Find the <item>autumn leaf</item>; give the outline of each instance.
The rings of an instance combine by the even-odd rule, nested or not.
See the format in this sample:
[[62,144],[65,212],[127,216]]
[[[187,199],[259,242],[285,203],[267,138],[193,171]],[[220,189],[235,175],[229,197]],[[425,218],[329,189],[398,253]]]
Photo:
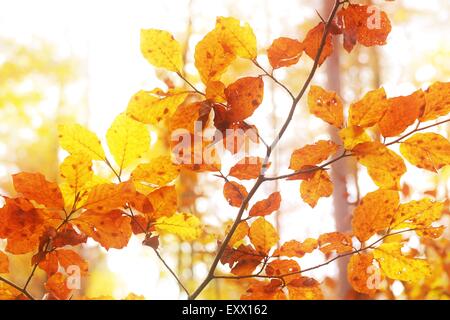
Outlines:
[[263,200],[256,202],[250,210],[249,215],[250,216],[266,216],[279,209],[281,201],[281,196],[279,192],[274,192],[267,198]]
[[306,166],[310,166],[318,164],[324,161],[337,152],[338,146],[334,142],[327,140],[319,140],[315,144],[307,145],[294,151],[291,156],[289,169],[296,170],[302,170]]
[[297,261],[290,259],[278,259],[272,261],[266,265],[265,272],[268,276],[282,277],[285,282],[289,282],[299,277],[301,268]]
[[400,152],[410,163],[420,168],[435,172],[436,172],[443,167],[450,164],[450,143],[447,139],[440,135],[435,133],[417,133],[410,138],[402,142],[400,146]]
[[222,103],[226,102],[225,89],[226,88],[224,84],[220,81],[211,81],[207,82],[205,94],[206,94],[205,98],[214,102]]
[[20,193],[25,197],[30,200],[34,200],[38,203],[43,205],[50,209],[64,209],[64,203],[62,195],[60,190],[57,184],[52,182],[47,181],[43,175],[39,173],[31,173],[21,172],[23,173],[13,174],[13,182],[15,190]]
[[244,199],[247,197],[248,193],[245,187],[236,182],[232,181],[229,181],[224,184],[223,193],[223,195],[230,205],[236,207],[240,207],[242,204]]
[[180,172],[180,167],[176,164],[174,164],[170,156],[164,155],[151,159],[149,163],[139,164],[133,171],[131,175],[133,180],[143,181],[150,184],[160,186],[166,185],[171,182],[177,178]]
[[379,190],[366,194],[361,200],[359,204],[355,209],[353,213],[352,228],[354,235],[362,242],[367,240],[377,232],[381,231],[388,228],[395,211],[396,211],[399,203],[399,196],[397,191],[379,189]]
[[191,241],[196,239],[200,236],[201,230],[201,224],[199,219],[195,216],[191,214],[187,213],[178,213],[168,217],[162,216],[156,221],[155,226],[156,230],[161,234],[173,234],[178,236],[184,241]]
[[84,190],[93,177],[92,165],[92,161],[86,156],[82,154],[73,154],[75,155],[70,155],[64,159],[60,166],[60,176],[65,180],[72,191],[74,195],[78,194]]
[[105,160],[105,154],[100,141],[95,134],[84,127],[75,123],[70,125],[58,125],[60,147],[61,146],[65,150],[71,154],[82,154],[93,160]]
[[88,265],[86,261],[76,252],[72,250],[62,249],[58,249],[47,254],[44,260],[39,263],[39,267],[45,271],[50,276],[57,272],[60,265],[65,271],[70,271],[70,267],[71,268],[77,267],[80,275],[86,275],[88,271]]
[[285,243],[274,251],[273,256],[278,257],[278,256],[293,257],[302,258],[306,253],[310,253],[314,251],[318,246],[318,241],[312,238],[308,238],[301,242],[295,240],[291,240]]
[[[436,202],[429,199],[423,199],[408,202],[408,203],[401,204],[395,212],[390,222],[390,229],[425,229],[431,226],[432,223],[441,217],[444,207],[444,202]],[[415,231],[420,233],[420,230]]]
[[429,264],[423,259],[418,259],[405,256],[401,253],[402,243],[392,242],[394,243],[384,243],[374,250],[374,256],[380,265],[382,270],[386,276],[392,279],[415,283],[430,275],[431,271]]
[[224,252],[220,259],[222,264],[228,264],[231,269],[231,273],[239,276],[248,275],[252,274],[252,273],[261,262],[265,255],[256,251],[252,246],[248,245],[241,244],[238,248],[227,247]]
[[376,290],[377,289],[369,287],[369,281],[375,267],[373,263],[374,258],[372,253],[359,253],[351,256],[347,266],[347,277],[349,282],[354,290],[360,293],[367,294],[371,296],[375,294]]
[[349,108],[349,126],[359,126],[362,128],[372,127],[379,122],[386,112],[389,106],[389,101],[387,100],[385,91],[383,87],[366,93],[362,99],[356,102],[351,104]]
[[[234,247],[238,244],[240,245],[242,240],[248,235],[249,227],[247,221],[243,221],[238,224],[238,225],[231,237],[228,244],[230,247]],[[229,231],[229,230],[230,229],[226,230]]]
[[201,134],[202,130],[206,126],[209,114],[211,110],[210,104],[206,102],[194,102],[187,104],[183,104],[179,106],[170,119],[169,124],[169,131],[174,132],[179,129],[186,130],[193,134]]
[[426,102],[424,110],[419,119],[422,122],[433,120],[441,116],[447,115],[450,111],[450,82],[434,82],[425,92],[425,98]]
[[402,158],[395,153],[380,142],[366,142],[357,145],[352,151],[356,155],[358,162],[366,167],[371,178],[378,187],[385,189],[400,190],[400,178],[406,171],[406,167]]
[[202,80],[205,84],[215,80],[219,80],[221,76],[235,59],[236,55],[232,48],[221,42],[222,38],[221,33],[214,29],[214,30],[205,35],[205,37],[196,45],[194,57],[195,61],[195,65],[199,73]]
[[306,180],[302,181],[300,188],[300,194],[303,200],[307,203],[313,208],[315,207],[318,201],[322,197],[328,197],[332,195],[333,191],[333,185],[330,178],[328,174],[325,170],[317,170],[311,178]]
[[156,219],[164,216],[169,217],[173,215],[177,210],[177,195],[176,191],[175,186],[164,186],[153,191],[149,194],[147,196],[154,210],[150,215],[150,219]]
[[232,122],[241,121],[251,116],[261,103],[263,99],[264,89],[264,85],[262,77],[245,77],[239,79],[228,86],[224,91],[229,109],[226,114],[227,120]]
[[[256,157],[246,157],[242,159],[230,169],[229,175],[241,180],[256,179],[262,172],[264,159]],[[266,168],[271,164],[269,163]]]
[[174,89],[164,92],[160,89],[155,89],[151,91],[144,91],[142,90],[133,95],[128,104],[126,112],[129,117],[140,122],[156,126],[163,121],[170,118],[178,106],[182,104],[189,94],[185,91]]
[[248,23],[241,25],[240,21],[234,18],[230,17],[218,17],[216,20],[216,24],[215,29],[219,34],[220,41],[224,47],[229,49],[236,55],[242,58],[249,59],[255,59],[257,55],[256,38],[251,27],[250,27]]
[[45,284],[45,286],[46,290],[51,294],[52,298],[54,298],[58,300],[65,300],[69,299],[71,294],[72,294],[72,290],[68,288],[67,283],[67,276],[66,276],[59,272],[56,272],[58,273],[54,273],[51,277],[50,276]]
[[425,97],[422,90],[419,90],[408,96],[401,96],[388,99],[388,106],[385,113],[378,124],[380,129],[381,134],[385,137],[392,137],[400,134],[416,121],[423,110],[425,105]]
[[252,223],[251,227],[250,225],[249,236],[251,242],[255,247],[258,252],[265,254],[267,254],[272,247],[276,244],[279,239],[278,233],[272,225],[265,218],[261,217]]
[[130,181],[117,184],[110,183],[106,184],[101,184],[94,187],[89,193],[87,201],[83,208],[95,210],[96,212],[103,213],[110,211],[117,208],[125,206],[128,200],[134,195],[135,191],[133,183]]
[[116,163],[120,167],[119,173],[121,173],[123,169],[127,168],[141,158],[142,155],[149,150],[150,144],[150,135],[145,125],[130,118],[124,114],[121,114],[116,117],[106,134],[107,142],[111,153]]
[[123,211],[117,209],[107,212],[99,212],[91,210],[87,210],[74,220],[74,224],[84,233],[102,245],[105,249],[109,250],[111,248],[121,249],[127,245],[132,233],[130,224],[131,222],[130,217],[124,215]]
[[347,253],[353,250],[352,244],[352,240],[350,235],[339,232],[332,232],[326,233],[320,235],[318,239],[319,250],[323,252],[324,254],[328,254],[334,251],[339,254]]
[[[319,49],[322,41],[325,29],[325,23],[321,22],[310,30],[308,32],[303,42],[305,52],[310,58],[314,60],[318,54]],[[332,36],[330,33],[328,33],[324,43],[323,49],[319,59],[318,60],[318,64],[321,65],[325,61],[327,57],[331,55],[333,51]]]
[[182,72],[183,62],[182,53],[180,45],[169,32],[163,30],[153,29],[143,29],[141,32],[141,40],[140,45],[143,56],[147,59],[149,63],[156,67],[165,69],[171,71],[178,72]]
[[373,6],[354,4],[349,4],[346,8],[342,8],[337,14],[338,24],[343,30],[344,42],[344,48],[350,53],[357,42],[367,47],[386,44],[386,40],[391,30],[391,23],[385,12]]
[[272,279],[269,281],[257,281],[251,284],[243,295],[241,295],[241,300],[286,300],[287,298],[285,294],[282,290],[282,282],[278,279]]
[[324,297],[318,281],[312,278],[306,277],[301,277],[290,281],[287,285],[289,296],[289,300],[320,300],[324,299]]
[[271,45],[267,51],[268,58],[271,65],[273,69],[277,69],[283,67],[287,67],[296,64],[299,60],[303,52],[303,44],[298,40],[285,37],[281,37],[274,40]]
[[9,273],[9,259],[7,255],[4,252],[0,251],[0,273]]
[[373,141],[365,131],[364,129],[358,126],[349,126],[351,127],[344,128],[339,131],[339,136],[343,142],[344,148],[347,150],[351,150],[356,146],[361,143]]
[[336,93],[331,91],[327,91],[322,88],[318,86],[312,85],[310,89],[308,96],[308,103],[309,111],[316,116],[326,122],[340,129],[343,125],[343,104],[341,99]]

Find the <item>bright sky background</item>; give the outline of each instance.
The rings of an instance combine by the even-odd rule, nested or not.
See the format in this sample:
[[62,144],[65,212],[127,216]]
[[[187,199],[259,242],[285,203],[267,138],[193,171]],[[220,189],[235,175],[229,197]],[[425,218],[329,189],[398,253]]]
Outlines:
[[[55,44],[58,55],[79,57],[83,62],[82,76],[88,88],[89,126],[100,135],[104,134],[114,117],[125,109],[131,95],[141,89],[151,89],[160,85],[153,68],[141,57],[139,46],[139,31],[143,28],[156,28],[171,31],[181,42],[188,24],[189,0],[130,0],[126,1],[110,0],[71,0],[0,0],[0,36],[12,38],[19,43],[31,45],[38,39],[45,39]],[[449,79],[449,11],[442,8],[449,5],[447,0],[404,0],[398,1],[418,13],[414,23],[403,23],[401,15],[396,17],[402,26],[397,28],[395,20],[388,45],[380,50],[382,57],[392,57],[381,62],[384,71],[382,83],[390,96],[410,93],[420,83],[428,84],[438,78],[443,81]],[[320,1],[282,0],[219,1],[205,0],[193,0],[191,11],[194,32],[190,45],[191,49],[213,25],[217,15],[230,15],[249,22],[255,31],[261,48],[267,47],[271,40],[280,36],[294,36],[299,33],[297,27],[308,19],[315,18],[314,8],[321,8]],[[160,277],[159,271],[161,267],[148,249],[143,249],[138,240],[134,238],[127,249],[110,251],[106,265],[118,278],[116,296],[121,297],[130,292],[144,295],[148,298],[172,298],[177,296],[178,288],[170,277]],[[323,232],[334,231],[334,224],[330,217],[332,199],[322,199],[314,211],[303,205],[299,199],[297,185],[289,183],[281,186],[281,192],[288,201],[281,207],[288,211],[301,210],[302,216],[297,213],[285,218],[282,223],[283,239],[298,238],[298,234],[313,236]],[[298,128],[289,130],[287,140],[294,140],[298,135],[305,139],[302,144],[308,143],[311,137],[304,134],[310,128],[316,128],[320,122],[312,120],[304,124],[307,128]],[[441,50],[447,53],[443,60],[436,62],[446,68],[443,72],[427,62],[429,56]],[[373,190],[373,186],[367,177],[362,176],[362,192]],[[353,99],[360,94],[344,86],[344,98]],[[212,202],[224,204],[220,190],[211,195]],[[389,12],[395,12],[396,4],[384,3],[383,7]],[[332,265],[319,272],[333,273]],[[204,209],[213,209],[211,205],[200,202]],[[278,109],[278,114],[283,115],[286,111]],[[177,262],[169,258],[168,262],[173,265]],[[191,63],[187,70],[194,70]],[[298,229],[287,226],[298,225]],[[421,182],[424,189],[428,186]],[[324,78],[319,75],[317,81]],[[270,192],[271,185],[265,191]],[[308,7],[311,2],[316,5]]]

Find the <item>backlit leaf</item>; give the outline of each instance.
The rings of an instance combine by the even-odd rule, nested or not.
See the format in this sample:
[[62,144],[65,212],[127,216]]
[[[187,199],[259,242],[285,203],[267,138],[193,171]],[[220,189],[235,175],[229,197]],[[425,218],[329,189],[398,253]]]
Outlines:
[[[262,172],[264,159],[256,157],[247,157],[242,159],[230,169],[229,175],[241,180],[256,179]],[[270,165],[268,163],[267,167]]]
[[272,225],[264,217],[260,217],[251,224],[249,232],[249,237],[252,243],[255,247],[258,252],[262,253],[267,254],[272,247],[276,244],[279,239],[278,233]]
[[141,32],[141,51],[143,55],[153,66],[171,71],[178,72],[182,71],[183,63],[182,53],[180,45],[169,32],[163,30],[153,29],[143,29]]
[[82,154],[88,157],[93,160],[105,160],[105,154],[100,141],[95,134],[84,127],[75,123],[70,125],[61,125],[58,127],[59,135],[59,141],[62,148],[71,154]]
[[303,45],[299,40],[283,37],[281,37],[274,40],[271,45],[267,51],[268,58],[271,65],[273,69],[290,66],[296,64],[301,56],[303,52]]
[[351,127],[344,128],[339,131],[339,136],[343,142],[345,150],[351,150],[360,143],[372,141],[372,140],[369,136],[365,131],[364,129],[358,126],[349,126]]
[[419,120],[423,122],[436,119],[441,116],[447,115],[450,111],[450,82],[434,82],[425,92],[425,98],[426,102],[423,114],[420,116]]
[[283,244],[280,248],[276,249],[272,256],[280,256],[293,257],[302,258],[306,253],[310,253],[318,247],[318,243],[316,239],[311,238],[307,238],[302,242],[295,240],[291,240]]
[[[310,58],[314,60],[318,54],[318,53],[324,33],[325,29],[325,23],[321,22],[310,30],[308,32],[303,42],[305,52]],[[332,36],[330,33],[328,33],[324,43],[323,49],[319,59],[318,60],[318,64],[321,65],[325,61],[327,57],[331,55],[333,51]]]
[[227,100],[229,109],[226,114],[227,119],[232,122],[245,120],[247,118],[251,116],[261,103],[263,99],[264,89],[264,85],[262,77],[245,77],[239,79],[227,87],[224,92]]
[[225,198],[231,206],[238,207],[242,205],[243,200],[247,197],[248,193],[245,187],[236,182],[232,181],[228,181],[230,182],[226,182],[223,189],[223,193]]
[[201,230],[201,224],[199,219],[195,216],[191,214],[185,213],[178,213],[168,217],[162,217],[157,220],[155,224],[156,230],[161,234],[174,234],[178,236],[185,241],[191,241],[196,239],[200,236]]
[[331,91],[327,91],[322,88],[318,86],[312,85],[310,89],[308,96],[308,103],[309,111],[316,116],[326,122],[340,129],[343,125],[343,104],[341,99],[336,93]]
[[397,191],[380,189],[369,193],[361,199],[360,203],[355,209],[353,213],[352,226],[353,234],[362,242],[367,240],[377,232],[388,228],[395,211],[396,211],[399,203],[399,196]]
[[278,210],[280,206],[281,200],[281,196],[279,192],[274,192],[266,199],[256,202],[250,210],[249,215],[250,216],[263,216],[271,214],[273,212]]
[[132,173],[132,178],[135,180],[143,181],[153,185],[163,186],[171,182],[177,178],[180,172],[180,168],[178,165],[174,164],[170,156],[163,155],[155,158],[151,159],[149,163],[140,164],[136,167]]
[[319,164],[327,159],[332,155],[335,154],[339,147],[333,142],[328,140],[321,140],[311,145],[307,145],[301,148],[294,151],[291,156],[289,169],[296,170],[300,170],[304,167]]
[[373,274],[373,253],[359,253],[351,256],[349,262],[347,266],[347,277],[349,282],[354,290],[361,293],[372,295],[376,292],[375,288],[370,287],[370,279]]
[[330,178],[328,174],[325,170],[317,170],[311,178],[303,181],[300,186],[300,194],[303,200],[307,203],[313,208],[315,207],[318,201],[322,197],[328,197],[332,195],[333,191],[333,185]]
[[257,57],[256,39],[255,35],[252,29],[248,23],[241,25],[240,21],[234,18],[230,17],[218,17],[216,21],[216,25],[215,29],[219,33],[220,41],[225,48],[229,48],[233,53],[242,58],[253,59]]
[[366,93],[362,99],[356,102],[351,104],[349,110],[349,125],[354,126],[359,126],[363,128],[371,127],[379,122],[386,112],[389,105],[384,88],[380,88]]
[[323,252],[324,254],[328,254],[334,251],[339,254],[350,252],[353,250],[352,244],[352,240],[350,235],[339,232],[332,232],[326,233],[320,235],[318,239],[319,250]]

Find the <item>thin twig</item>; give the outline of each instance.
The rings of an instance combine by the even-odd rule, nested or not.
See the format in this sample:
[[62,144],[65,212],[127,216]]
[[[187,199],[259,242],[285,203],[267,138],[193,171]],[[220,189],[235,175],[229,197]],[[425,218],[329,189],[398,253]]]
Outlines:
[[34,298],[26,289],[22,288],[14,283],[5,278],[4,278],[0,276],[0,281],[4,282],[5,283],[10,286],[19,291],[23,294],[28,298],[31,300],[35,300]]

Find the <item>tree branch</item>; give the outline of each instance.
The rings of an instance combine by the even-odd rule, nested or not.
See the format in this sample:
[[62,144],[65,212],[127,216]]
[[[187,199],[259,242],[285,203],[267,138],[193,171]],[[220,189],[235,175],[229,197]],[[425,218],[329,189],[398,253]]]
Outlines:
[[19,291],[23,294],[28,298],[31,300],[35,300],[34,298],[26,289],[22,288],[14,283],[5,278],[4,278],[0,276],[0,281],[1,281],[7,284],[15,289]]

